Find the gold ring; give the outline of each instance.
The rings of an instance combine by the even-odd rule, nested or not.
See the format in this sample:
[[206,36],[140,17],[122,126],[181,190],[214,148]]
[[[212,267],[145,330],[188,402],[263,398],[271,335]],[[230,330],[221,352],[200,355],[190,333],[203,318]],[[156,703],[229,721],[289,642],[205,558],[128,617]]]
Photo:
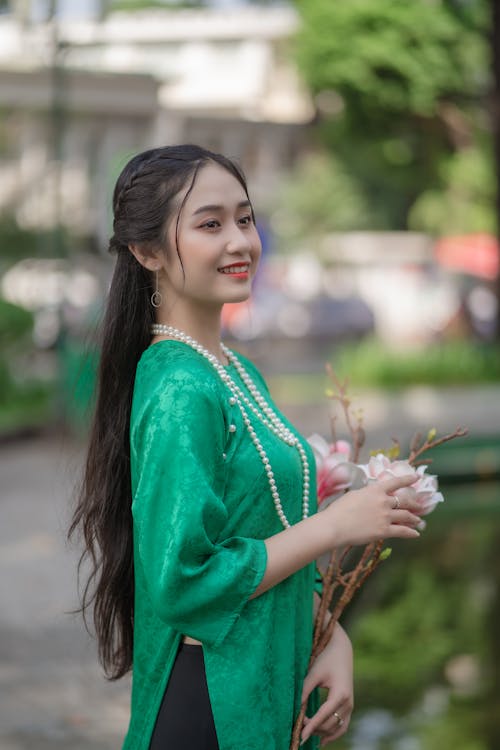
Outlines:
[[334,710],[333,715],[337,720],[338,724],[339,727],[343,725],[344,721],[337,711],[335,711]]
[[398,496],[396,494],[395,497],[395,503],[393,507],[393,509],[399,509],[400,505],[400,500]]

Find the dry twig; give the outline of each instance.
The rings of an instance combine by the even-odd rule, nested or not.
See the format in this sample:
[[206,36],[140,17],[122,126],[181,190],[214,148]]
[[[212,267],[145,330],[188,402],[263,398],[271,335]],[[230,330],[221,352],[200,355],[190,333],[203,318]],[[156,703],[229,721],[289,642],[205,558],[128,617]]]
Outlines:
[[[314,626],[313,646],[309,664],[309,668],[331,639],[336,624],[345,608],[349,604],[353,597],[386,556],[383,549],[384,539],[366,545],[357,563],[352,570],[343,570],[351,547],[347,547],[341,552],[333,549],[326,572],[322,576],[323,589]],[[357,463],[366,439],[361,411],[352,411],[352,401],[348,393],[348,380],[340,381],[330,364],[325,367],[334,390],[327,391],[328,397],[340,404],[353,447],[353,462]],[[430,430],[425,440],[421,433],[416,433],[410,444],[410,452],[407,462],[416,467],[423,462],[418,458],[425,452],[458,437],[467,435],[467,429],[459,427],[453,432],[437,439],[435,429]],[[306,709],[305,703],[295,721],[290,750],[298,750]],[[331,416],[332,441],[337,441],[337,416]],[[388,452],[399,456],[400,446],[398,439],[392,438],[394,445]],[[341,590],[336,603],[332,610],[333,597]]]

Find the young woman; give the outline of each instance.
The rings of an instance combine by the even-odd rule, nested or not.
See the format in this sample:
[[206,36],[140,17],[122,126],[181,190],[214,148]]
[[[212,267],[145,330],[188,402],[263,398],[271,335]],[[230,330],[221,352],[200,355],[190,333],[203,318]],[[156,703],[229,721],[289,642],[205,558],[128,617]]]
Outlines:
[[[409,486],[413,475],[348,493],[323,512],[316,515],[314,458],[307,444],[274,405],[261,375],[249,361],[221,344],[221,311],[224,303],[247,300],[262,250],[245,181],[238,167],[226,158],[193,145],[152,149],[133,158],[122,171],[114,191],[114,233],[109,248],[118,254],[103,327],[98,396],[81,493],[71,529],[82,528],[93,571],[84,593],[83,610],[92,605],[101,659],[109,677],[117,679],[133,668],[131,719],[124,750],[288,750],[293,722],[303,701],[310,700],[303,736],[306,749],[339,737],[347,729],[352,709],[352,655],[349,639],[338,625],[330,643],[306,675],[312,635],[314,559],[338,545],[360,544],[383,537],[417,538],[418,508]],[[317,709],[317,686],[328,688],[327,701]]]

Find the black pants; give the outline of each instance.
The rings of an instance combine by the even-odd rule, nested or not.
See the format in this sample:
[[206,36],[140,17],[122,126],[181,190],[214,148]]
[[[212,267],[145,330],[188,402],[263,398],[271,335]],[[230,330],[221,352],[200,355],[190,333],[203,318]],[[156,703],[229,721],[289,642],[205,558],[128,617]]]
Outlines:
[[171,673],[158,715],[149,750],[219,750],[207,686],[202,646],[198,645],[181,643]]

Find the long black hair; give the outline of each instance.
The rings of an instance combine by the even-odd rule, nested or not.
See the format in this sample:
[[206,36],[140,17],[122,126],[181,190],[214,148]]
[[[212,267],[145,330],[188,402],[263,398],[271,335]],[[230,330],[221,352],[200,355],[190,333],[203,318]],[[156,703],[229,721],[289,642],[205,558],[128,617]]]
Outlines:
[[[152,274],[140,264],[129,249],[131,245],[170,250],[166,244],[167,228],[177,211],[177,228],[180,211],[194,184],[198,170],[212,161],[232,173],[247,192],[245,179],[239,167],[228,158],[195,145],[179,145],[152,149],[138,154],[129,161],[118,178],[113,194],[114,232],[109,244],[109,250],[117,256],[101,330],[96,404],[82,480],[69,534],[81,529],[85,543],[78,571],[85,559],[90,559],[90,572],[83,589],[81,610],[85,616],[92,607],[100,660],[109,679],[118,679],[129,671],[132,665],[134,602],[134,584],[129,436],[130,416],[136,367],[139,358],[151,340],[150,327],[154,320],[154,311],[150,300],[153,289]],[[179,193],[188,188],[179,206]]]

